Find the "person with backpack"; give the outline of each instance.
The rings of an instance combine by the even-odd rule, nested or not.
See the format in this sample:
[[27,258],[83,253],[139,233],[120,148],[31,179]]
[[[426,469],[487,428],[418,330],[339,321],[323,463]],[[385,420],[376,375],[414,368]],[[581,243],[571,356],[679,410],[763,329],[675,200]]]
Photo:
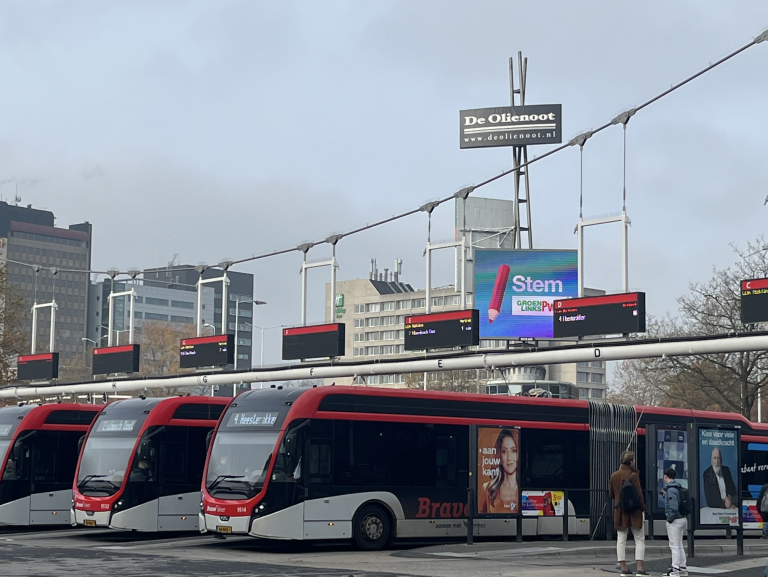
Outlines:
[[670,467],[664,471],[664,478],[665,486],[662,492],[665,498],[665,514],[667,523],[666,527],[672,558],[672,565],[668,572],[661,574],[665,577],[688,577],[685,552],[682,542],[687,523],[686,515],[690,513],[689,499],[687,492],[676,479],[676,470]]
[[768,539],[768,482],[762,486],[762,487],[757,500],[757,508],[763,522],[761,539]]
[[[612,474],[609,484],[609,497],[614,501],[614,527],[617,532],[617,555],[622,577],[628,577],[636,575],[642,577],[649,575],[644,569],[645,536],[644,529],[644,516],[645,506],[638,471],[635,467],[635,452],[627,451],[621,455],[621,464],[618,470]],[[626,545],[628,534],[631,528],[635,542],[635,558],[637,565],[636,573],[631,572],[628,568],[626,560]]]

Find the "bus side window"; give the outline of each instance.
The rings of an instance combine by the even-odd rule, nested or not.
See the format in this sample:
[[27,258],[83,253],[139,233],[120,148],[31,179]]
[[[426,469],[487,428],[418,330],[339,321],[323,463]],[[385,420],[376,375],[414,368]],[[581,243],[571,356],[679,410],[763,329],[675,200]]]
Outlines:
[[308,457],[305,461],[308,466],[308,484],[325,485],[332,483],[333,470],[332,466],[333,456],[333,422],[321,420],[313,420],[308,430],[308,441],[307,445]]

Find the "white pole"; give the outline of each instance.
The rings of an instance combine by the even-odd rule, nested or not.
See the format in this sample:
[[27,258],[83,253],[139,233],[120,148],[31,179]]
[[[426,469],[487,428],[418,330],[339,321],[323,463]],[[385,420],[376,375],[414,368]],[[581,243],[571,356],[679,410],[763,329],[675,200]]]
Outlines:
[[306,268],[307,260],[307,254],[305,251],[304,254],[302,268],[302,292],[301,325],[306,327],[306,314],[307,304],[306,300],[307,296],[306,294],[307,290],[307,277],[306,273],[307,267]]
[[627,293],[629,289],[628,274],[628,228],[629,224],[625,211],[622,215],[623,232],[622,237],[622,251],[623,253],[622,258],[623,288],[623,292]]
[[264,347],[264,328],[260,326],[261,334],[261,348],[260,363],[260,367],[263,367]]
[[136,292],[132,287],[129,297],[130,299],[130,308],[129,331],[129,344],[134,344],[134,312]]
[[467,308],[466,304],[466,296],[467,298],[466,289],[466,249],[465,238],[463,235],[462,240],[461,249],[462,253],[461,264],[462,269],[461,272],[461,297],[462,301],[461,306],[461,310],[465,310]]
[[336,253],[336,246],[334,243],[333,248],[333,254],[331,262],[331,322],[335,321],[336,295],[336,269],[337,265],[335,253]]
[[32,308],[32,331],[31,350],[31,354],[36,354],[37,326],[37,308],[36,303]]
[[55,342],[56,311],[58,307],[54,299],[51,304],[51,316],[50,331],[49,348],[49,352],[54,352]]
[[[431,313],[431,250],[431,246],[428,242],[426,252],[426,312],[427,314]],[[426,385],[426,375],[425,377],[425,387]]]
[[762,405],[761,396],[762,390],[758,389],[757,393],[758,405],[758,423],[762,423]]
[[577,226],[578,238],[578,250],[577,254],[578,266],[578,297],[584,297],[584,264],[583,260],[584,256],[583,237],[583,230],[582,221],[581,218]]
[[[234,345],[234,370],[237,370],[238,360],[237,350],[238,342],[239,316],[239,305],[240,301],[239,298],[236,298],[235,317],[235,322]],[[223,333],[226,334],[226,332]]]
[[223,272],[222,283],[222,327],[221,334],[224,335],[228,333],[228,287],[229,281],[226,270]]
[[203,293],[202,272],[200,276],[197,283],[197,335],[198,337],[202,336],[203,321],[202,318],[202,299]]
[[113,294],[114,293],[110,292],[109,297],[109,313],[108,326],[108,347],[112,347],[113,317],[113,311],[114,301]]

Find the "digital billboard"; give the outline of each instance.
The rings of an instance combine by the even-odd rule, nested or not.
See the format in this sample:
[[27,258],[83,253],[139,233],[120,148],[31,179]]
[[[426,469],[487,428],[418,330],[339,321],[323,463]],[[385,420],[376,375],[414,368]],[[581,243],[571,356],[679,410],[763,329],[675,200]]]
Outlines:
[[768,322],[768,279],[750,279],[741,281],[741,321],[745,324],[763,322]]
[[218,335],[180,339],[180,368],[194,368],[214,366],[222,366],[234,363],[234,334]]
[[578,273],[577,250],[475,250],[475,306],[480,312],[480,338],[553,338],[553,312],[555,299],[565,299],[578,297]]
[[620,294],[563,300],[556,300],[554,306],[554,338],[579,337],[594,335],[639,333],[646,331],[645,298],[645,293],[624,293]]
[[341,322],[331,324],[315,325],[287,328],[283,329],[283,343],[282,356],[283,360],[289,360],[344,356],[345,350],[345,325]]
[[19,356],[17,363],[17,380],[52,380],[58,378],[59,356],[58,352]]

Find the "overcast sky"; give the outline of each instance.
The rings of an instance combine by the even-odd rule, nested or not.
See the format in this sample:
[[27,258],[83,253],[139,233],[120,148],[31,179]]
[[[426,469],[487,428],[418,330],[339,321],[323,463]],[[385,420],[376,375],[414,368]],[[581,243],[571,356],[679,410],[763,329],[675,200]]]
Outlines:
[[[85,220],[94,224],[93,262],[96,269],[158,266],[176,257],[180,263],[215,263],[293,246],[402,212],[497,174],[511,165],[511,149],[458,150],[458,110],[509,105],[508,58],[522,51],[529,59],[527,104],[562,103],[565,140],[600,125],[746,43],[768,28],[766,1],[497,1],[217,1],[45,2],[0,1],[0,181],[18,180],[22,203],[55,211],[58,227]],[[648,311],[657,315],[675,311],[676,299],[692,281],[708,279],[713,266],[724,267],[735,260],[729,242],[742,246],[766,231],[768,181],[768,42],[758,45],[641,112],[629,122],[627,169],[631,288],[646,291]],[[575,146],[530,167],[535,248],[576,248],[579,190],[579,151]],[[403,280],[423,289],[427,218],[420,214],[338,244],[339,279],[366,277],[371,257],[383,268],[403,258]],[[584,216],[621,210],[622,132],[617,126],[590,139],[584,149]],[[299,252],[239,266],[256,276],[256,296],[270,303],[258,309],[254,322],[263,326],[300,322]],[[587,231],[586,285],[614,291],[621,287],[620,228],[616,225]],[[310,273],[310,322],[321,322],[326,268]],[[433,213],[433,239],[453,238],[453,206],[445,205]],[[477,196],[512,199],[511,177],[476,191]],[[452,254],[436,258],[435,285],[453,282]],[[279,361],[279,331],[268,332],[266,361]],[[14,184],[0,185],[0,197],[13,201]],[[325,245],[310,251],[310,261],[330,255]],[[532,157],[550,147],[530,147]]]

